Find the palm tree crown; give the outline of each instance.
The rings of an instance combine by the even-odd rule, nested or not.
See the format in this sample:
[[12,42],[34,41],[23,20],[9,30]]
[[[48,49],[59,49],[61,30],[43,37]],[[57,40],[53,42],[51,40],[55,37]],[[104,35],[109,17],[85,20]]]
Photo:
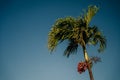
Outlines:
[[99,44],[99,48],[98,50],[99,52],[103,51],[106,46],[106,40],[102,33],[101,32],[98,28],[98,27],[94,25],[95,26],[90,26],[90,24],[89,24],[94,15],[96,14],[99,8],[95,6],[89,6],[87,12],[86,11],[85,15],[81,16],[78,18],[68,17],[64,18],[60,18],[56,21],[52,27],[50,33],[49,31],[48,43],[48,47],[51,52],[55,49],[57,45],[65,40],[69,41],[69,43],[64,52],[64,56],[65,54],[68,58],[69,56],[69,55],[77,51],[78,45],[80,45],[83,47],[81,48],[86,48],[86,44],[90,44],[95,45]]

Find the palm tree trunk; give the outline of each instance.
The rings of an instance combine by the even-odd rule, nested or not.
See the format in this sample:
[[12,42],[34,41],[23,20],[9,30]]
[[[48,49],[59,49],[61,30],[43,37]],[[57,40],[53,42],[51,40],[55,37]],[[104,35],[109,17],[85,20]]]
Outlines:
[[83,48],[84,57],[88,67],[88,69],[90,80],[94,80],[93,74],[90,66],[89,59],[86,49],[87,48]]

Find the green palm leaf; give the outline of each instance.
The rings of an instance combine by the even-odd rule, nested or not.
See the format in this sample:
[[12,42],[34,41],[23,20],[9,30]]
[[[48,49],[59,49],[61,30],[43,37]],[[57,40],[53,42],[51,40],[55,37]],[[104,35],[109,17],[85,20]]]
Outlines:
[[69,43],[67,47],[64,52],[64,55],[68,57],[69,57],[69,55],[77,52],[78,44],[73,40],[75,39],[71,39],[70,38]]
[[106,39],[98,28],[99,27],[93,26],[95,27],[90,28],[90,32],[91,30],[90,35],[91,35],[90,40],[89,42],[94,45],[95,45],[99,44],[99,48],[98,51],[100,52],[104,50],[106,46]]
[[72,30],[74,26],[75,20],[74,18],[70,17],[65,17],[67,18],[62,18],[58,19],[54,25],[53,26],[51,30],[51,32],[50,30],[48,37],[49,35],[48,40],[48,49],[51,51],[53,51],[58,44],[59,43],[71,37],[72,35]]
[[84,17],[85,17],[85,19],[87,26],[88,26],[90,22],[94,15],[98,12],[99,8],[96,6],[90,5],[88,8],[87,12]]

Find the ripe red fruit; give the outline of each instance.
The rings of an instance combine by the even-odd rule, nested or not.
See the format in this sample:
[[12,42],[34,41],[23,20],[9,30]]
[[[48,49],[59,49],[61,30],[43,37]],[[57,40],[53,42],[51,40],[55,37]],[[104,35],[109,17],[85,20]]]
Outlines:
[[85,72],[87,68],[87,66],[86,62],[79,62],[78,65],[77,69],[80,74],[83,72]]

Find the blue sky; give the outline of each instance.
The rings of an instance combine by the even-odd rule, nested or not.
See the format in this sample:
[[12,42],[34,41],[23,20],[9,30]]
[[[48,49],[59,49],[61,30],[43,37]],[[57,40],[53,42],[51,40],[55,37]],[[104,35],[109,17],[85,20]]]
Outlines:
[[79,74],[77,71],[77,65],[79,61],[83,60],[83,56],[81,48],[76,55],[72,55],[68,58],[66,58],[63,54],[64,49],[66,45],[66,43],[60,44],[56,50],[54,51],[52,55],[48,52],[47,46],[48,32],[49,32],[52,25],[53,25],[57,18],[62,18],[68,16],[78,17],[81,13],[83,13],[82,9],[87,9],[87,6],[92,4],[100,6],[100,9],[91,22],[91,24],[94,24],[98,26],[107,38],[107,47],[105,51],[103,53],[99,54],[96,49],[96,47],[91,46],[93,47],[88,46],[87,48],[88,50],[89,56],[94,56],[92,55],[98,56],[102,58],[102,62],[94,65],[94,67],[92,68],[95,80],[119,80],[120,68],[119,70],[120,65],[119,60],[120,53],[119,55],[120,44],[119,40],[120,28],[119,29],[120,24],[119,20],[120,16],[119,17],[120,11],[119,4],[120,2],[117,0],[1,0],[0,3],[0,57],[0,80],[89,80],[89,76],[87,70],[84,74]]

